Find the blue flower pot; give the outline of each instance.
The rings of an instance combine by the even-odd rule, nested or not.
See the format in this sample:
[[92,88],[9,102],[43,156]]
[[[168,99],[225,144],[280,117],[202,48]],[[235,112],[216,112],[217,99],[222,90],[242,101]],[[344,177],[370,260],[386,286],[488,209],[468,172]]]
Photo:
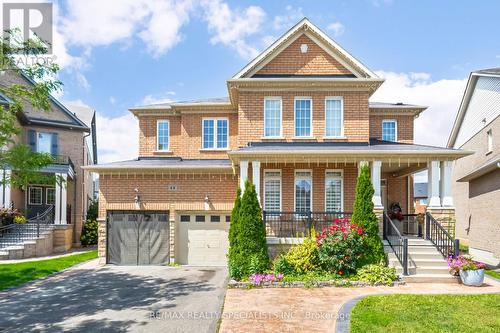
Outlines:
[[468,270],[466,271],[460,270],[459,274],[463,284],[469,286],[480,286],[483,284],[484,278],[484,269],[479,269],[477,270]]

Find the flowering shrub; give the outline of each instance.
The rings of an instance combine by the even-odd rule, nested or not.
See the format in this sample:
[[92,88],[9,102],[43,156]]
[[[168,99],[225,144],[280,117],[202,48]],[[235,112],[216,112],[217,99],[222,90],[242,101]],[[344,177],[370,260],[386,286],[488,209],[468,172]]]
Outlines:
[[8,225],[14,223],[14,218],[19,217],[23,216],[21,212],[17,209],[5,208],[0,208],[0,225],[5,226],[3,225]]
[[278,275],[268,273],[270,274],[253,274],[249,276],[249,281],[253,283],[255,285],[261,285],[262,283],[269,282],[278,282],[282,280],[284,276],[283,274],[276,274]]
[[351,224],[348,219],[336,219],[331,227],[325,227],[320,234],[317,235],[316,240],[319,247],[318,252],[318,257],[320,265],[324,270],[342,275],[348,274],[355,271],[363,254],[363,248],[364,234],[363,229],[355,224]]
[[448,265],[455,274],[457,274],[460,270],[464,271],[473,270],[483,269],[487,266],[485,264],[477,261],[474,261],[470,255],[462,255],[455,258],[454,259],[451,255],[448,259]]

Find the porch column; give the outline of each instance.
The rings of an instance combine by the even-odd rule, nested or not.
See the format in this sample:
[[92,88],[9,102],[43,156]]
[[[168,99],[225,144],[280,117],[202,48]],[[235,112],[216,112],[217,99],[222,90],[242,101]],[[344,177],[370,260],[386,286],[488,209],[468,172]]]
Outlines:
[[0,170],[0,177],[2,181],[2,183],[0,186],[0,207],[11,207],[11,191],[10,182],[11,170]]
[[260,188],[260,166],[261,162],[259,161],[252,161],[252,174],[253,184],[254,184],[257,195],[257,196],[259,203],[261,203]]
[[66,217],[67,209],[66,210],[67,202],[67,174],[57,173],[55,175],[57,179],[55,186],[55,224],[67,224],[67,215]]
[[428,163],[428,207],[440,207],[441,203],[440,202],[439,191],[440,193],[439,186],[439,161],[432,161]]
[[240,161],[240,186],[241,192],[243,195],[245,188],[245,183],[248,178],[248,161]]
[[54,223],[56,224],[60,224],[61,222],[61,184],[58,183],[57,180],[61,174],[56,173],[55,176],[56,176],[55,191],[55,200],[54,211],[55,209],[54,216]]
[[453,207],[453,199],[451,191],[451,179],[452,165],[452,161],[440,161],[440,189],[441,207]]
[[61,184],[61,218],[60,223],[63,224],[67,224],[67,174],[62,174],[62,177],[63,181]]
[[371,179],[373,184],[374,190],[374,194],[372,198],[372,200],[374,204],[374,208],[383,208],[381,200],[381,161],[373,161],[371,167]]

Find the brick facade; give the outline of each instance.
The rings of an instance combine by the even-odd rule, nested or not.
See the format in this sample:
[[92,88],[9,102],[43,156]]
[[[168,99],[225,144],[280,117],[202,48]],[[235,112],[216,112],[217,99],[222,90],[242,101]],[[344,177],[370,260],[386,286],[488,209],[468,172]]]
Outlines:
[[383,120],[396,120],[397,124],[397,138],[398,142],[407,143],[412,144],[414,139],[414,115],[389,115],[370,115],[369,119],[370,137],[380,139],[382,139],[382,124]]

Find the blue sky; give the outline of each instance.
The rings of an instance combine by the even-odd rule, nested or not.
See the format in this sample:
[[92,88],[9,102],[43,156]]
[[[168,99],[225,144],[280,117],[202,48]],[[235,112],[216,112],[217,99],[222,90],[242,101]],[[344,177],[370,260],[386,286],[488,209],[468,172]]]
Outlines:
[[127,108],[139,104],[227,95],[225,80],[229,78],[274,40],[305,16],[322,29],[353,55],[386,79],[386,83],[372,99],[383,101],[398,101],[423,104],[431,107],[416,121],[416,137],[418,142],[444,145],[470,71],[490,67],[497,67],[500,62],[500,28],[498,24],[500,1],[405,1],[391,0],[326,1],[221,1],[160,0],[154,2],[142,0],[121,0],[113,1],[91,0],[57,1],[55,52],[62,65],[61,78],[64,83],[64,91],[57,96],[67,104],[85,104],[97,110],[101,118],[101,128],[106,127],[107,134],[100,134],[100,139],[108,142],[125,140],[134,141],[127,150],[120,143],[101,152],[105,160],[135,157],[136,138],[123,135],[121,126],[134,126],[135,120],[127,113]]

